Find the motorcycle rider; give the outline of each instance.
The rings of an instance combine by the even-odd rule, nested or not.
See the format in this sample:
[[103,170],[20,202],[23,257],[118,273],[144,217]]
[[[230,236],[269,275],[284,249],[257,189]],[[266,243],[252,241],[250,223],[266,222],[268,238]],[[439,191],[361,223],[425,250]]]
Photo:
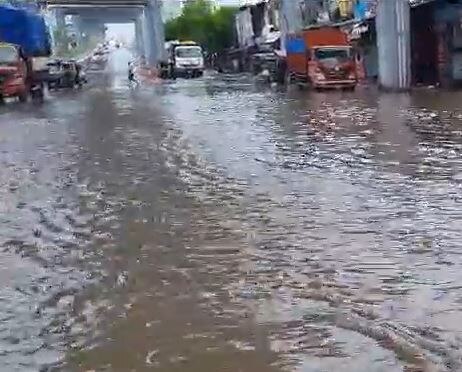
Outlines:
[[136,82],[134,71],[133,64],[134,63],[130,62],[128,64],[128,78],[129,82]]

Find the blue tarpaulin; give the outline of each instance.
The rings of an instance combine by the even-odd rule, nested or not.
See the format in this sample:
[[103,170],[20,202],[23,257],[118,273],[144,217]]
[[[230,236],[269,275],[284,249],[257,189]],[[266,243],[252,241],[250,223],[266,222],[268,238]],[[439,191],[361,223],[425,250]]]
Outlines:
[[25,54],[29,56],[48,56],[50,53],[51,45],[48,30],[44,21],[43,17],[36,13],[24,9],[20,9],[9,6],[0,6],[0,41],[18,45],[20,46]]
[[301,38],[289,38],[286,43],[286,49],[288,54],[301,54],[305,53],[306,49],[304,40]]
[[361,20],[366,18],[366,16],[368,9],[368,4],[367,4],[363,1],[358,1],[355,6],[354,11],[355,20],[356,19]]

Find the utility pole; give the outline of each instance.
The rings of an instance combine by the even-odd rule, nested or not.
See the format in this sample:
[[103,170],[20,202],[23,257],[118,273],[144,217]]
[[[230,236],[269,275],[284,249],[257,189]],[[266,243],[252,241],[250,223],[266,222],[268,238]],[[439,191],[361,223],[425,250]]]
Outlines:
[[377,42],[379,61],[379,86],[386,90],[406,90],[410,88],[411,63],[410,42],[410,6],[408,0],[378,0],[376,19]]

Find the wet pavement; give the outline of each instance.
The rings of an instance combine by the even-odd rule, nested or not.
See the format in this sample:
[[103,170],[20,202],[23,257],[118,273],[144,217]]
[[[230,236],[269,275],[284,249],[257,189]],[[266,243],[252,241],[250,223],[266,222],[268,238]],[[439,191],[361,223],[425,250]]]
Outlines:
[[462,371],[462,207],[462,114],[460,93],[424,90],[408,95],[380,94],[373,89],[361,88],[355,93],[282,91],[252,84],[247,76],[210,75],[198,80],[181,80],[133,89],[126,82],[127,53],[122,50],[113,54],[107,73],[93,73],[91,86],[82,91],[60,93],[49,97],[43,105],[11,103],[0,108],[0,328],[0,370],[17,371],[310,371]]

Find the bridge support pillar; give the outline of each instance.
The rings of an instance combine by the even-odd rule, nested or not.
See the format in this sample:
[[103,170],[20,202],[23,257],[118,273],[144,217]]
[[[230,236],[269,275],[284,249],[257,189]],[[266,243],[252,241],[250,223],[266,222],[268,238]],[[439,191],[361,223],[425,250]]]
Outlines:
[[105,32],[105,28],[103,23],[96,19],[90,18],[86,18],[82,17],[80,21],[81,30],[85,35],[84,40],[87,45],[90,45],[96,42],[100,42],[100,41],[104,40]]
[[64,9],[56,8],[54,11],[55,22],[57,29],[62,30],[66,29],[65,28],[65,13]]
[[75,37],[75,41],[80,45],[82,44],[83,40],[83,35],[81,34],[85,33],[85,29],[82,25],[82,20],[80,16],[75,16],[73,17],[73,21],[75,28],[76,33]]
[[144,43],[145,55],[147,63],[152,66],[156,64],[156,58],[154,46],[154,23],[152,15],[150,10],[146,7],[143,14],[143,25]]
[[67,33],[65,21],[65,10],[60,8],[53,9],[54,25],[52,31],[53,35],[52,36],[53,42],[58,54],[67,51],[68,46],[67,43],[68,42],[67,37]]
[[390,90],[404,90],[409,89],[410,85],[411,64],[410,41],[410,6],[408,0],[379,0],[378,4],[376,20],[377,42],[379,57],[379,81],[382,88]]
[[149,0],[148,5],[144,8],[143,17],[144,45],[146,52],[146,58],[149,65],[154,66],[165,57],[164,44],[163,22],[162,22],[160,5],[158,0]]
[[135,21],[135,35],[136,49],[138,54],[140,55],[144,55],[145,53],[144,48],[143,27],[142,19],[139,16]]

